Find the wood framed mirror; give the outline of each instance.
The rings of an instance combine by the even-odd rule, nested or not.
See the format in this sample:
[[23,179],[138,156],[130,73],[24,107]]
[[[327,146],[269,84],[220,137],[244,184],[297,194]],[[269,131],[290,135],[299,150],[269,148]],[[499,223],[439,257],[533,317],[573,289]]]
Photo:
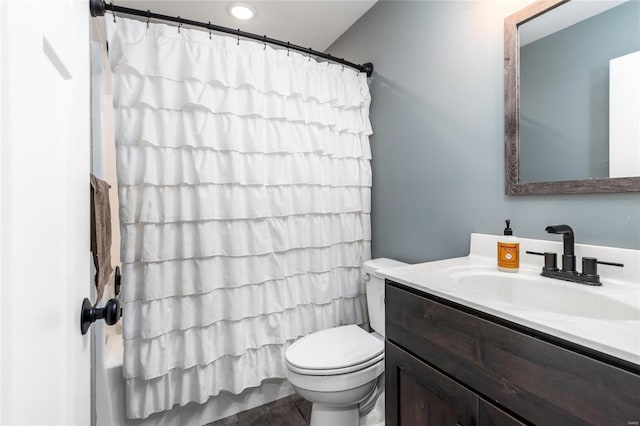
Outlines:
[[539,0],[506,18],[504,22],[505,134],[505,191],[506,195],[634,192],[640,191],[640,1],[621,1]]

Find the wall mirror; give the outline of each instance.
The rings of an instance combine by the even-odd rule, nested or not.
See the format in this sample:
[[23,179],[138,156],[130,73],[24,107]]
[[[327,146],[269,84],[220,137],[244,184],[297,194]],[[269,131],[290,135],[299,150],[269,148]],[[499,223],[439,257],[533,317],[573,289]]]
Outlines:
[[554,194],[640,191],[640,0],[539,0],[505,19],[505,194]]

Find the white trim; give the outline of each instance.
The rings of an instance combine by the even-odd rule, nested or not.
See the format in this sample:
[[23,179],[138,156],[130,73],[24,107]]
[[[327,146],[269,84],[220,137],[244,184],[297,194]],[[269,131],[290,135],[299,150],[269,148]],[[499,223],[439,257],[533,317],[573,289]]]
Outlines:
[[7,240],[5,232],[7,189],[5,174],[6,170],[5,164],[7,144],[5,143],[8,133],[6,128],[8,121],[6,117],[7,111],[6,105],[9,87],[6,83],[8,70],[4,65],[7,61],[8,49],[8,43],[7,38],[8,34],[7,9],[8,3],[0,0],[0,142],[0,177],[0,424],[5,424],[8,417],[6,410],[7,405],[4,401],[4,395],[8,394],[9,386],[8,379],[4,373],[7,357],[3,355],[7,352],[6,335],[7,320],[3,317],[7,315],[2,301],[7,299],[6,295],[7,291],[6,272],[4,256],[6,252]]

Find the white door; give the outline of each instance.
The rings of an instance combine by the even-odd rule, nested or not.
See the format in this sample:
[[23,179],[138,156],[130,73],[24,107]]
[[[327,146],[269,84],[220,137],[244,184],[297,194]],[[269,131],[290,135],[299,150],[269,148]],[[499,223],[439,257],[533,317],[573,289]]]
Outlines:
[[90,150],[89,45],[89,10],[87,1],[71,0],[34,1],[30,0],[0,0],[0,350],[0,425],[81,425],[90,424],[90,334],[81,337],[79,323],[81,301],[90,295],[89,187]]

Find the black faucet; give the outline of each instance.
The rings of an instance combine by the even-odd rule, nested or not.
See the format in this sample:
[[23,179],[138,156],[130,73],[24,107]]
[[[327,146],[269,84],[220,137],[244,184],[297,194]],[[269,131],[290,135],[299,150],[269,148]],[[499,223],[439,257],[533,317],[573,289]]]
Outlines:
[[574,248],[575,240],[573,230],[569,225],[556,225],[552,226],[547,226],[545,230],[549,233],[554,234],[562,234],[563,238],[564,252],[562,256],[562,272],[569,273],[576,273],[576,265],[575,246]]
[[601,286],[600,278],[597,272],[597,264],[603,264],[613,266],[623,267],[625,265],[618,263],[602,262],[592,257],[582,257],[582,274],[576,270],[575,241],[574,234],[572,228],[568,225],[561,225],[546,226],[546,232],[553,234],[559,234],[563,235],[563,242],[562,269],[557,269],[557,253],[549,252],[542,253],[527,251],[528,254],[544,255],[544,265],[542,269],[541,275],[552,278],[595,286]]

